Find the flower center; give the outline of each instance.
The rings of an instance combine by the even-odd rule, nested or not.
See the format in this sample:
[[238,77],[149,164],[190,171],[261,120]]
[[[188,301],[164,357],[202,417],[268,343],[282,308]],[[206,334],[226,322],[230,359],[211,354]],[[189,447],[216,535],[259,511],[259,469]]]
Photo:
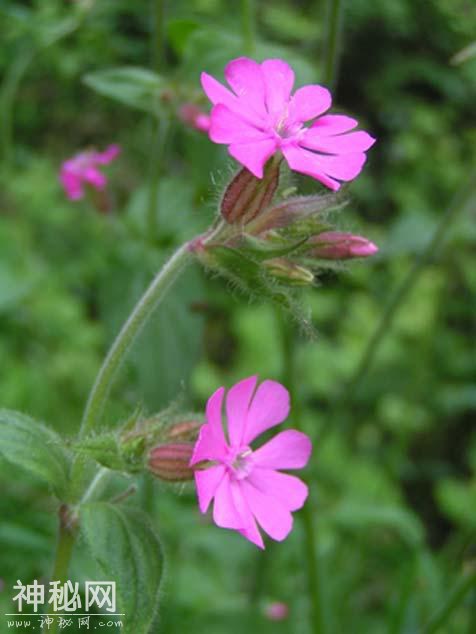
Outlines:
[[241,480],[247,477],[251,472],[253,468],[253,464],[252,451],[250,447],[244,446],[245,447],[233,448],[231,449],[226,461],[227,466],[237,480]]

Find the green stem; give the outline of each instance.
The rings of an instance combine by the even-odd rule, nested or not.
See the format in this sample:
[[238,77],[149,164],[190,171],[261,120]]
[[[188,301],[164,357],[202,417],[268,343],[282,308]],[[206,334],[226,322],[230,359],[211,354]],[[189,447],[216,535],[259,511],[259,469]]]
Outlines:
[[423,629],[422,634],[433,634],[439,630],[448,620],[454,610],[460,603],[466,595],[476,584],[476,571],[474,571],[462,579],[450,595],[448,599],[435,614],[425,626]]
[[[68,580],[68,571],[74,545],[75,541],[75,531],[66,520],[66,507],[60,507],[59,518],[59,523],[57,543],[55,559],[52,574],[52,580],[64,583]],[[54,619],[50,633],[55,634],[60,620]]]
[[134,340],[156,308],[170,286],[184,267],[190,260],[192,256],[189,249],[189,243],[184,243],[166,263],[156,276],[135,307],[116,338],[103,362],[89,396],[84,413],[79,436],[82,438],[90,432],[100,419],[113,379]]
[[440,244],[446,236],[450,224],[462,209],[466,207],[476,193],[476,172],[472,172],[468,181],[457,193],[441,218],[432,236],[427,245],[416,259],[412,267],[396,289],[381,317],[361,356],[360,360],[354,372],[345,387],[346,398],[347,402],[351,399],[362,379],[368,371],[384,338],[390,331],[397,312],[418,280],[424,268],[428,263],[433,255],[439,251]]
[[255,50],[255,17],[256,9],[254,0],[241,0],[242,25],[243,47],[244,50],[247,55],[253,55]]
[[74,532],[69,528],[63,525],[60,519],[60,524],[58,532],[58,536],[55,560],[52,575],[52,580],[58,580],[62,582],[67,581],[67,577],[69,565],[75,540]]
[[333,89],[334,89],[337,82],[338,67],[340,52],[341,38],[343,18],[343,4],[342,0],[327,0],[327,10],[324,46],[324,58],[323,83]]
[[[308,500],[300,512],[300,516],[304,526],[304,556],[306,568],[309,595],[311,602],[311,611],[312,619],[311,626],[313,634],[324,634],[327,628],[322,593],[321,574],[319,556],[317,527],[312,509],[311,500]],[[295,351],[296,343],[294,329],[289,324],[284,316],[280,314],[284,371],[284,383],[291,394],[294,428],[301,429],[302,411],[297,387],[298,383],[296,377],[296,358]]]

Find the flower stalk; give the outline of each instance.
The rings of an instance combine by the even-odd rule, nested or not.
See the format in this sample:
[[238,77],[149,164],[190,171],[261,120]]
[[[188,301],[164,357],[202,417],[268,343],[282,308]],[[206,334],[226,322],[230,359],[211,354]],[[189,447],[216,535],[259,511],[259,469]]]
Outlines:
[[90,432],[100,419],[114,376],[121,365],[131,345],[164,296],[168,289],[192,257],[188,243],[184,243],[166,263],[156,276],[142,297],[136,305],[111,347],[101,367],[89,396],[83,417],[79,437],[83,438]]

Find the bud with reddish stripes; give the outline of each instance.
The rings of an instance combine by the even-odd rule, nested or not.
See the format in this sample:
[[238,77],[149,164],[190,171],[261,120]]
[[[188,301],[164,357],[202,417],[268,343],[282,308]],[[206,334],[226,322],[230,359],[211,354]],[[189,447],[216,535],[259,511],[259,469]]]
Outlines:
[[194,443],[190,442],[176,442],[159,445],[155,447],[149,452],[148,467],[151,473],[160,479],[170,482],[181,482],[193,479],[193,471],[189,465],[193,451]]

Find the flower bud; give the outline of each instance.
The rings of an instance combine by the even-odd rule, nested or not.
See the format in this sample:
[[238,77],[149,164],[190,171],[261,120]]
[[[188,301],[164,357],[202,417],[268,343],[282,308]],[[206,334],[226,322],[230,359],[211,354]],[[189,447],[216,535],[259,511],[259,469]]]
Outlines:
[[360,257],[367,257],[373,255],[378,252],[378,247],[373,243],[362,236],[358,236],[348,233],[347,232],[325,232],[311,238],[308,243],[313,246],[307,254],[318,258],[327,259],[348,259]]
[[253,221],[247,230],[254,235],[258,235],[267,231],[287,227],[305,219],[318,215],[323,215],[331,209],[335,209],[341,204],[339,195],[333,194],[324,194],[326,195],[299,196],[290,198],[270,207],[262,214]]
[[274,258],[263,263],[268,272],[273,276],[291,285],[302,286],[312,284],[314,280],[314,276],[311,271],[284,258]]
[[208,132],[210,125],[210,117],[200,109],[197,105],[190,103],[185,103],[179,108],[178,115],[182,121],[192,128],[201,132]]
[[183,421],[173,424],[167,429],[166,436],[167,440],[180,441],[195,441],[198,436],[198,432],[202,424],[201,422],[193,420]]
[[193,471],[189,464],[193,453],[194,443],[182,442],[173,443],[160,445],[152,449],[149,454],[148,467],[152,474],[161,479],[172,482],[179,482],[193,479]]
[[241,169],[234,177],[225,190],[221,201],[220,210],[223,217],[229,224],[246,224],[259,215],[271,202],[278,185],[280,164],[278,160],[270,160],[266,166],[262,180],[257,178],[245,168]]

